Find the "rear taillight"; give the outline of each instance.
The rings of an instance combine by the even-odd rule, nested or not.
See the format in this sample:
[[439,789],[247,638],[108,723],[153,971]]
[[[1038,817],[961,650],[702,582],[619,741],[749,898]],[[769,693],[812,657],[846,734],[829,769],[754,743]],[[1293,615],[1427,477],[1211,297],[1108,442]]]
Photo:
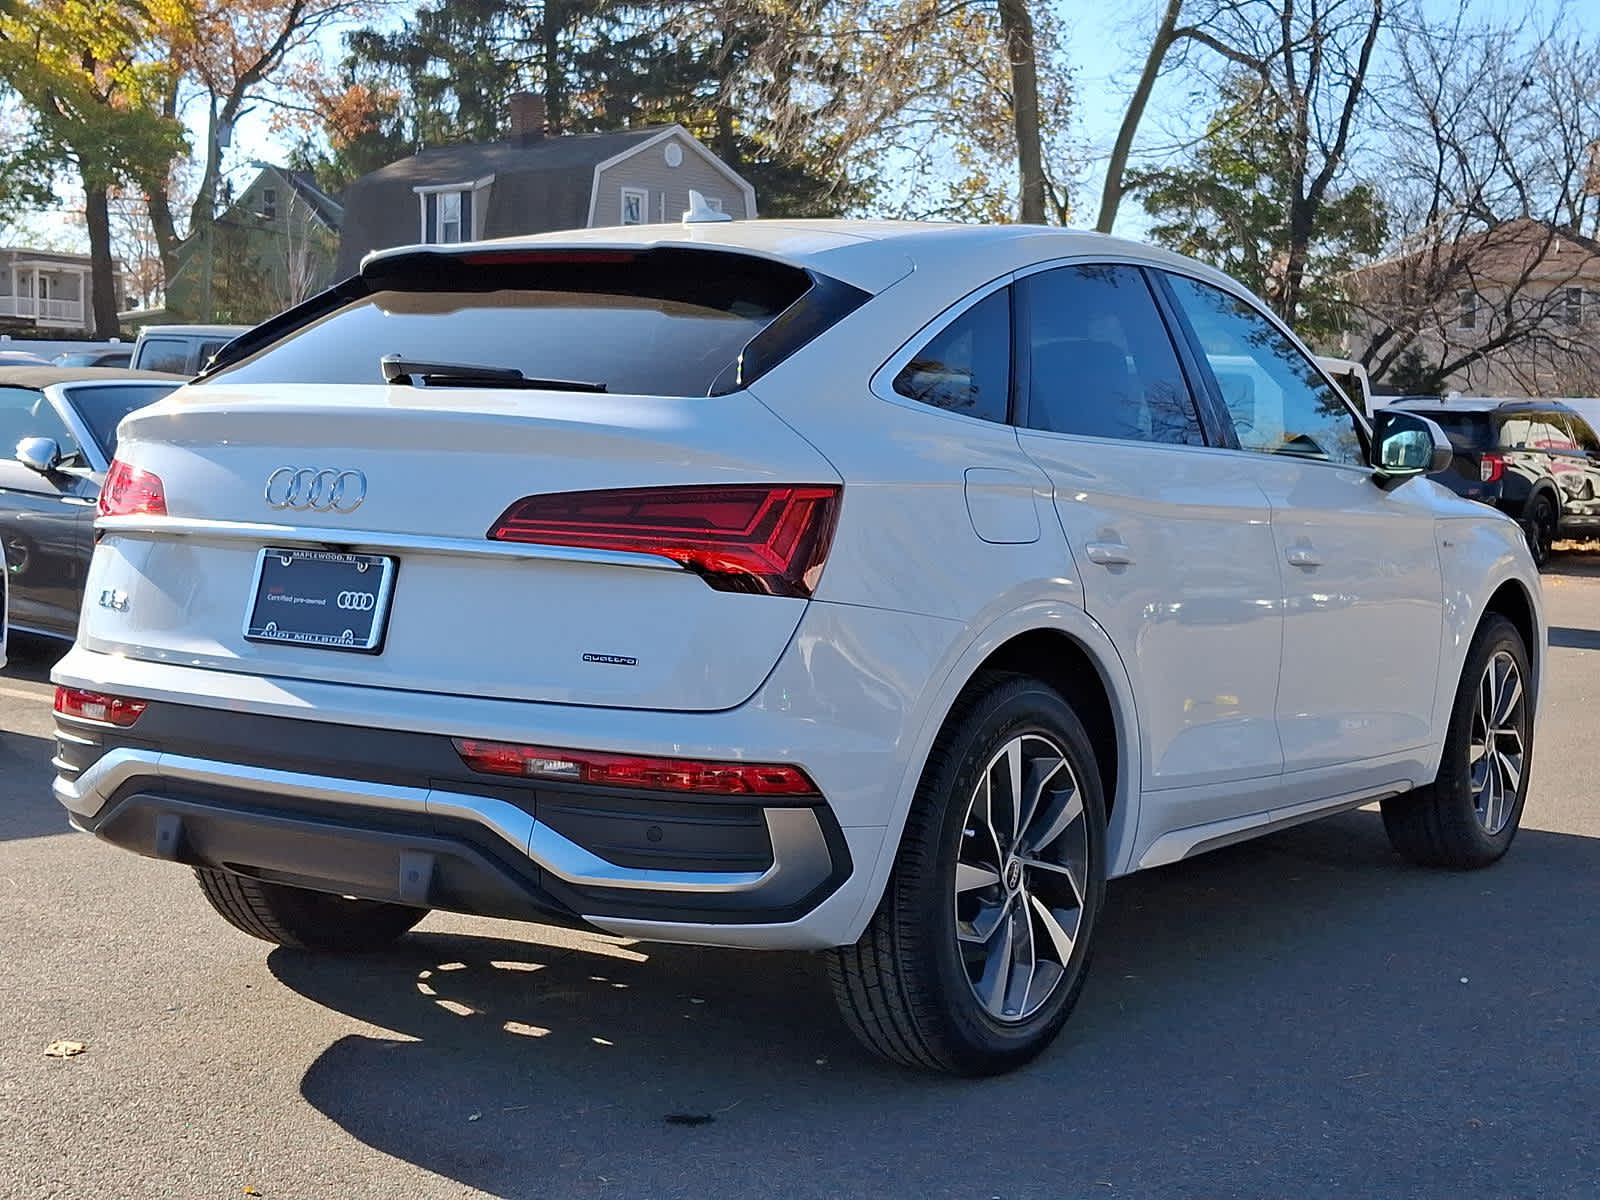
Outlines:
[[1498,482],[1503,477],[1505,462],[1504,457],[1498,453],[1484,453],[1480,462],[1480,481],[1486,483]]
[[147,702],[102,694],[73,688],[58,686],[55,691],[54,710],[57,714],[77,719],[124,727],[132,726],[146,709]]
[[808,597],[815,589],[831,543],[841,488],[822,485],[706,485],[561,493],[526,497],[512,504],[488,531],[489,539],[650,554],[668,558],[699,574],[716,590]]
[[101,516],[167,515],[162,481],[157,475],[133,467],[123,460],[117,459],[112,462],[99,496],[98,511]]
[[559,749],[457,738],[454,744],[464,763],[480,773],[634,789],[730,796],[808,796],[817,794],[816,786],[803,770],[791,765],[658,758]]

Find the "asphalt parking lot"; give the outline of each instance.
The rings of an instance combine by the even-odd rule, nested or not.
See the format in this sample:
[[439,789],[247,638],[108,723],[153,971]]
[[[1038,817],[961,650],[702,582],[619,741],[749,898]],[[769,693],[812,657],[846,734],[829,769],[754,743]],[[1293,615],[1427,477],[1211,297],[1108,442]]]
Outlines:
[[[1094,971],[1069,1032],[1037,1063],[1012,1077],[974,1082],[915,1076],[867,1060],[838,1022],[818,961],[640,945],[529,926],[433,915],[391,955],[344,962],[268,948],[215,919],[184,869],[120,853],[70,831],[50,794],[49,644],[19,641],[0,680],[0,1196],[9,1197],[651,1197],[1585,1197],[1600,1195],[1600,712],[1600,552],[1560,557],[1545,586],[1553,641],[1529,805],[1512,854],[1495,868],[1468,876],[1408,869],[1389,851],[1376,812],[1361,811],[1113,884]],[[77,1058],[43,1056],[57,1038],[87,1043]]]

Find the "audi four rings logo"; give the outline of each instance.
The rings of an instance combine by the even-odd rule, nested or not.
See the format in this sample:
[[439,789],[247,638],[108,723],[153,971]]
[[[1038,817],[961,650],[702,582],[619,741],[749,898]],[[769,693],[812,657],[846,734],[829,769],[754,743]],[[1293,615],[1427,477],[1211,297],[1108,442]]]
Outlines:
[[373,593],[367,592],[344,591],[338,594],[336,602],[339,609],[349,611],[371,611],[375,606],[376,597]]
[[362,503],[366,494],[367,481],[362,471],[351,469],[322,469],[281,466],[269,475],[265,489],[265,499],[271,508],[325,512],[350,513]]

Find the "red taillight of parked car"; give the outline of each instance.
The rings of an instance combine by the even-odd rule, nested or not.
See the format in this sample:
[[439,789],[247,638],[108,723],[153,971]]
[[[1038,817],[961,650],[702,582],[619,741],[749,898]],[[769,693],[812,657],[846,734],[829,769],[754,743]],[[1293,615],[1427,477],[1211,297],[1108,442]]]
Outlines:
[[132,727],[146,709],[147,701],[123,698],[74,688],[58,686],[55,692],[54,711],[62,716],[122,727]]
[[698,574],[717,590],[809,597],[815,589],[833,537],[841,489],[831,485],[705,485],[559,493],[526,497],[513,503],[488,531],[489,539],[654,555],[667,558]]
[[1497,453],[1484,453],[1480,462],[1480,481],[1484,483],[1498,482],[1503,476],[1505,464],[1504,456]]
[[793,765],[711,761],[649,757],[561,749],[458,738],[453,742],[464,763],[475,772],[612,787],[725,796],[816,796],[817,787],[803,770]]
[[118,459],[112,462],[99,496],[98,511],[101,516],[166,515],[167,511],[162,481],[157,475],[131,466],[125,461]]

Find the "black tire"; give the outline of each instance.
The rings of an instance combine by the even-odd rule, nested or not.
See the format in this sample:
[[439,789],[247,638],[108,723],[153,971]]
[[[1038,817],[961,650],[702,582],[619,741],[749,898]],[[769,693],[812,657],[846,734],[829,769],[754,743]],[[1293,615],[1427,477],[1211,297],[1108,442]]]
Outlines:
[[[1082,991],[1105,890],[1105,806],[1094,750],[1081,722],[1059,693],[1037,680],[992,672],[977,678],[950,715],[927,760],[886,890],[874,918],[857,944],[831,951],[828,974],[846,1025],[872,1051],[895,1064],[975,1076],[996,1074],[1018,1067],[1040,1053],[1061,1030]],[[963,849],[975,790],[1001,749],[1018,737],[1042,737],[1064,752],[1082,800],[1082,818],[1074,818],[1073,837],[1083,836],[1085,857],[1075,938],[1053,987],[1036,1011],[1012,1022],[996,1020],[979,1001],[957,938],[956,862]]]
[[1542,569],[1549,561],[1558,527],[1558,514],[1555,504],[1547,494],[1540,492],[1530,500],[1523,528],[1532,558],[1536,565]]
[[286,947],[333,953],[361,953],[385,948],[414,927],[430,910],[389,903],[348,898],[254,879],[227,871],[204,867],[194,869],[201,890],[214,909],[230,924],[251,936]]
[[[1503,617],[1492,613],[1481,624],[1471,644],[1457,691],[1438,776],[1433,784],[1381,802],[1382,817],[1392,847],[1416,865],[1457,869],[1474,869],[1492,864],[1506,853],[1515,837],[1526,798],[1533,756],[1531,695],[1527,690],[1531,674],[1526,647],[1516,627]],[[1479,692],[1490,663],[1503,653],[1511,657],[1519,674],[1524,697],[1520,717],[1523,750],[1515,790],[1502,809],[1503,826],[1491,832],[1479,812],[1479,791],[1475,788],[1472,756]]]

